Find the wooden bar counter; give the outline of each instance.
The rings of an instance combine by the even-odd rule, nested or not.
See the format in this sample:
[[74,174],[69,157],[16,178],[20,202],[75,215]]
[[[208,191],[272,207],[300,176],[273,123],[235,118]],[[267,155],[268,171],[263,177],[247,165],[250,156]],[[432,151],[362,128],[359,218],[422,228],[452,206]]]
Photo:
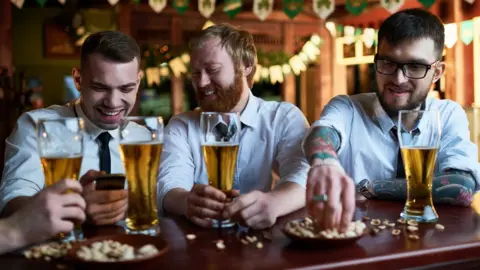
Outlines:
[[[222,235],[226,248],[222,250],[218,250],[214,242],[220,238],[216,229],[202,229],[190,223],[183,218],[164,218],[160,220],[161,234],[169,243],[169,251],[154,265],[149,265],[148,269],[173,269],[177,270],[196,269],[216,270],[221,269],[343,269],[400,269],[417,267],[428,269],[480,269],[480,217],[470,208],[446,206],[436,206],[440,223],[446,228],[442,231],[436,230],[433,225],[419,224],[419,240],[407,239],[404,229],[399,236],[393,236],[391,227],[381,231],[376,235],[367,235],[349,246],[308,248],[294,245],[290,239],[283,234],[282,229],[287,221],[305,216],[305,210],[301,210],[278,220],[276,225],[268,232],[272,237],[271,241],[264,239],[263,232],[248,231],[247,234],[251,236],[255,235],[264,245],[260,250],[255,244],[244,245],[240,242],[240,238],[246,232],[241,230],[225,230]],[[403,202],[372,201],[357,201],[355,220],[366,216],[396,222],[403,207]],[[0,257],[0,269],[60,269],[57,263],[25,259],[21,255],[9,254]],[[119,233],[124,233],[120,227],[96,227],[83,230],[87,237]],[[186,239],[185,234],[196,234],[196,239],[192,241]],[[76,269],[74,265],[62,266],[62,269]],[[367,227],[371,227],[368,220]]]

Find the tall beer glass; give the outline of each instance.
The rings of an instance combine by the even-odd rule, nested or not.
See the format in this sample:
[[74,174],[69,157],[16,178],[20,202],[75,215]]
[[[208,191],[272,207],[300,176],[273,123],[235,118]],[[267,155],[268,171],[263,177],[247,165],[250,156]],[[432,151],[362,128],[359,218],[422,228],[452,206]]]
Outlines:
[[397,131],[405,170],[407,185],[407,200],[401,216],[406,219],[414,219],[420,222],[434,222],[439,218],[433,205],[432,192],[432,184],[438,148],[439,148],[441,132],[440,121],[440,116],[438,111],[431,110],[429,111],[400,111],[399,114]]
[[162,117],[126,117],[121,120],[119,132],[121,155],[122,160],[124,164],[128,186],[128,207],[126,219],[127,232],[131,234],[140,234],[155,235],[159,233],[160,229],[158,225],[156,183],[163,144],[163,132],[164,126]]
[[[64,179],[69,179],[78,180],[80,176],[80,172],[83,154],[84,121],[80,118],[58,118],[54,119],[42,119],[37,122],[37,139],[38,149],[42,165],[45,178],[45,186],[48,187]],[[70,235],[60,234],[60,240],[65,241],[81,240],[83,236],[81,229],[81,224],[76,224],[74,231]]]
[[[239,148],[240,136],[240,120],[238,114],[233,113],[202,112],[200,124],[202,132],[202,139],[201,137],[203,155],[207,170],[209,184],[222,191],[227,195],[227,203],[233,199],[229,196],[233,189],[234,177],[237,161],[237,157]],[[235,223],[230,220],[219,221],[219,220],[212,219],[213,227],[220,228],[233,226]]]

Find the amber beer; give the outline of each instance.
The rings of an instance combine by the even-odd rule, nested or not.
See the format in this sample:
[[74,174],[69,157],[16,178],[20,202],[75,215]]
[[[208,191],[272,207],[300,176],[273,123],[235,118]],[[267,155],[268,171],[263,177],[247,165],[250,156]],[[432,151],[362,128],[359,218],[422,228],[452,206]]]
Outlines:
[[405,168],[407,185],[407,202],[404,210],[407,216],[416,216],[420,217],[425,216],[432,216],[431,213],[425,213],[425,210],[432,211],[437,217],[435,209],[433,206],[432,189],[432,184],[435,164],[438,148],[414,147],[407,148],[401,148]]
[[159,166],[160,157],[163,144],[160,142],[149,142],[147,143],[123,143],[120,145],[121,149],[121,156],[125,167],[128,184],[129,193],[128,208],[126,220],[127,228],[132,231],[142,231],[154,227],[158,224],[156,197],[156,183]]
[[235,170],[236,169],[237,157],[239,146],[238,144],[213,143],[203,145],[203,152],[208,174],[209,184],[224,192],[230,192],[233,188],[233,182]]
[[41,161],[45,177],[45,184],[47,187],[52,185],[58,182],[63,179],[69,179],[78,180],[82,161],[82,156],[74,156],[72,157],[41,157]]

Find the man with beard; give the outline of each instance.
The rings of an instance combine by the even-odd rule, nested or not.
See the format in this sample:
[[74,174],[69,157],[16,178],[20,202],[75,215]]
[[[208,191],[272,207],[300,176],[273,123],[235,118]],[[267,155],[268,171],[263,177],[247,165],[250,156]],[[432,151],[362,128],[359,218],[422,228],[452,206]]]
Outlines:
[[307,185],[307,202],[308,210],[324,228],[337,228],[344,230],[351,219],[355,209],[355,188],[367,198],[406,200],[406,183],[402,159],[400,154],[395,125],[399,110],[436,110],[440,112],[442,133],[433,182],[433,198],[435,203],[446,203],[465,206],[470,205],[474,193],[478,186],[479,176],[476,145],[470,141],[467,117],[461,106],[450,100],[440,100],[427,97],[431,86],[440,78],[445,69],[445,63],[441,61],[444,44],[444,26],[437,17],[422,9],[412,9],[399,12],[386,19],[380,27],[378,35],[378,50],[375,60],[377,92],[335,97],[326,105],[319,120],[313,124],[311,130],[305,140],[304,151],[311,165]]
[[[35,195],[43,189],[45,184],[43,171],[37,147],[36,128],[37,119],[56,119],[62,117],[79,117],[84,119],[85,127],[83,159],[80,172],[83,189],[82,195],[86,202],[85,210],[88,222],[97,225],[114,224],[124,218],[127,207],[127,190],[100,191],[95,189],[94,179],[104,173],[124,173],[123,163],[120,158],[117,124],[122,117],[129,114],[134,105],[141,77],[140,68],[140,49],[132,38],[120,32],[114,31],[105,31],[90,35],[83,44],[81,50],[80,68],[74,68],[72,74],[76,87],[81,93],[81,98],[70,104],[62,106],[57,105],[24,113],[19,118],[15,129],[6,141],[5,164],[0,192],[0,210],[3,216],[8,216],[18,210],[25,204],[35,199]],[[47,200],[59,201],[59,196],[49,191]],[[49,211],[60,211],[60,208],[52,207]]]
[[[309,126],[301,111],[293,105],[285,102],[267,102],[253,95],[251,90],[256,67],[256,51],[252,35],[245,31],[226,25],[216,25],[203,30],[200,36],[192,41],[190,46],[192,81],[200,107],[199,109],[181,114],[172,118],[166,128],[158,182],[158,198],[159,210],[187,217],[191,221],[203,227],[212,227],[212,219],[230,219],[255,229],[267,228],[274,224],[277,218],[304,206],[306,177],[309,167],[301,148],[301,142]],[[229,205],[225,206],[226,196],[223,192],[209,185],[201,145],[200,115],[202,111],[215,112],[239,112],[241,124],[240,146],[234,180],[234,194],[241,194]],[[280,178],[272,190],[272,172]]]

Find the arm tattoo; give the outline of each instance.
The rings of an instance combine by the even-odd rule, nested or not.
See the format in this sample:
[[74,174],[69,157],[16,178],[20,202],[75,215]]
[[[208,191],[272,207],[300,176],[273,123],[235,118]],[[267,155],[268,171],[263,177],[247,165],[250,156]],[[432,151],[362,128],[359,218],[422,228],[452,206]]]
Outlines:
[[337,155],[336,151],[340,148],[340,137],[338,133],[335,129],[328,127],[320,126],[313,129],[307,137],[305,142],[304,149],[307,158],[311,163],[313,159],[318,158],[323,160],[330,159],[337,159]]
[[[475,179],[470,173],[457,170],[450,170],[434,177],[433,180],[432,190],[433,200],[435,204],[445,204],[465,206],[469,206],[472,202],[475,191],[476,185]],[[370,183],[374,198],[389,200],[406,200],[406,195],[407,187],[405,179],[390,179],[388,180],[378,180]]]

